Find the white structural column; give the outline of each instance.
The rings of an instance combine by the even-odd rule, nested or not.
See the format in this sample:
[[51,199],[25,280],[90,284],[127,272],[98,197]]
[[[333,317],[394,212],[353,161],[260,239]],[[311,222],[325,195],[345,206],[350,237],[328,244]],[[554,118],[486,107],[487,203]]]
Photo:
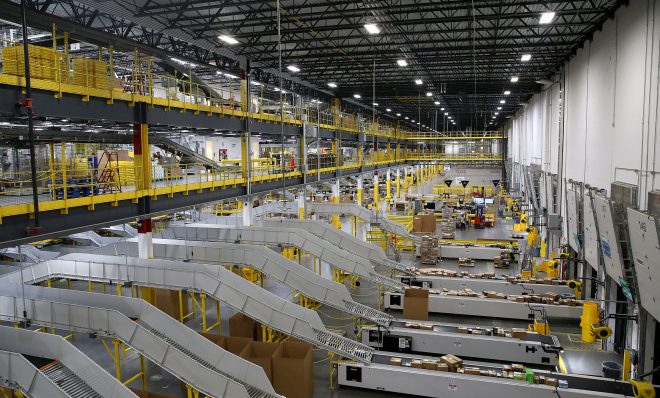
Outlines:
[[243,203],[242,213],[243,225],[246,226],[251,226],[253,223],[253,199],[251,198],[247,198]]
[[305,193],[304,189],[301,194],[300,193],[297,199],[298,211],[298,215],[299,219],[304,219],[305,217]]
[[357,177],[357,196],[356,200],[358,205],[362,206],[363,190],[363,176],[361,175]]
[[388,204],[391,199],[391,170],[388,168],[386,171],[386,193],[385,198]]
[[152,226],[152,218],[144,219],[138,221],[138,257],[148,259],[153,258],[153,249]]
[[[333,183],[332,188],[332,203],[339,203],[340,189],[340,180],[338,179]],[[336,228],[341,229],[342,226],[338,214],[333,214],[332,217],[332,223]]]
[[396,169],[395,180],[395,198],[400,199],[401,197],[401,188],[400,173],[400,169],[398,168]]

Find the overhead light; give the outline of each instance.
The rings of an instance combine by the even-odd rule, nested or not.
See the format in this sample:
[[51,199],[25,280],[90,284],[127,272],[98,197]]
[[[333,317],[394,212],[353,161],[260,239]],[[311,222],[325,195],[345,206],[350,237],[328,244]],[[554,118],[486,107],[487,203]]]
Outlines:
[[414,118],[413,120],[412,118],[411,122],[415,122]]
[[337,84],[333,82],[331,82],[327,84],[329,87],[333,88],[337,88]]
[[516,76],[512,76],[514,77],[511,77],[510,81],[514,83],[517,82],[518,82],[519,78]]
[[365,24],[364,27],[367,31],[368,33],[373,34],[379,34],[381,30],[380,29],[376,24],[374,24],[368,23],[370,24]]
[[[421,126],[425,128],[427,126],[423,125]],[[419,124],[419,123],[418,122],[418,124]]]
[[427,92],[426,95],[428,97],[432,97],[433,95],[433,93],[431,92]]
[[216,71],[216,75],[220,75],[223,73],[220,71]]
[[494,115],[499,115],[499,112],[495,112]]
[[436,105],[440,105],[440,102],[439,101],[435,101],[434,104]]
[[453,116],[448,116],[448,120],[449,118],[451,121],[452,117]]
[[539,24],[548,24],[552,22],[556,14],[557,13],[553,12],[549,11],[550,12],[545,12],[541,14],[541,16],[539,20]]
[[405,119],[406,120],[408,120],[410,118],[406,116]]
[[300,70],[297,66],[293,65],[289,65],[288,64],[287,69],[290,71],[295,73],[300,72]]
[[419,122],[415,123],[418,125],[421,123]]
[[496,117],[497,116],[492,116],[492,119],[495,119]]
[[373,105],[374,106],[379,106],[379,104],[374,102]]
[[354,98],[359,99],[361,98],[361,95],[357,93],[353,95]]
[[511,91],[507,90],[505,92],[504,90],[504,95],[510,95],[511,93]]
[[523,62],[526,62],[531,60],[531,54],[523,54],[521,58],[522,63]]
[[448,113],[444,113],[445,116],[450,115]]
[[231,45],[237,44],[239,43],[238,40],[230,36],[226,35],[221,35],[217,37],[224,42]]
[[443,111],[446,109],[443,107],[439,109],[442,111]]
[[500,107],[497,107],[497,110],[501,110],[502,109],[501,105]]
[[406,60],[404,59],[399,59],[398,61],[397,59],[397,63],[400,67],[404,67],[408,66],[408,64]]
[[251,84],[255,86],[259,86],[262,84],[256,81],[251,81]]
[[396,116],[399,117],[402,115],[399,113],[397,113]]
[[500,104],[504,104],[507,102],[504,100],[500,100]]
[[420,79],[416,79],[415,82],[416,85],[422,85],[423,83],[424,82]]
[[391,109],[390,108],[386,108],[386,109],[387,112],[391,112]]

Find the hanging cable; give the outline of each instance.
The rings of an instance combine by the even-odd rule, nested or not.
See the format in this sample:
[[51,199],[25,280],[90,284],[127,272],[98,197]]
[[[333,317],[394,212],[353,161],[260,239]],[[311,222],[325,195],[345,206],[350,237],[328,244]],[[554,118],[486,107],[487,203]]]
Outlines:
[[475,11],[474,0],[471,0],[472,12],[472,47],[473,69],[474,89],[473,112],[474,126],[472,130],[476,128],[478,122],[477,115],[477,107],[476,103],[477,99],[477,86],[476,63],[476,22]]
[[[280,162],[283,174],[282,183],[283,183],[282,188],[283,206],[286,206],[286,163],[284,157],[284,104],[283,89],[282,56],[281,24],[281,17],[280,0],[277,0],[277,8],[276,12],[277,16],[277,32],[278,54],[279,87],[280,113],[280,125],[281,129],[280,133],[281,143],[281,147]],[[294,163],[295,165],[295,158]]]

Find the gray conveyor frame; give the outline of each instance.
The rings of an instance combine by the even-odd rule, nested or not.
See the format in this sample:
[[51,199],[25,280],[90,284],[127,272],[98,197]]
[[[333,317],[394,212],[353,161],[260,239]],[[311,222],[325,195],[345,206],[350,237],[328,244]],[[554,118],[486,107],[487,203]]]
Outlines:
[[[288,335],[295,337],[348,358],[368,363],[374,349],[326,331],[318,313],[285,300],[262,288],[221,267],[214,267],[206,273],[194,269],[205,265],[178,261],[100,255],[72,253],[55,260],[50,260],[23,268],[23,280],[27,283],[35,283],[52,278],[64,278],[99,281],[111,281],[176,290],[188,290],[206,294],[210,297],[223,302],[263,324]],[[1,280],[21,284],[20,271],[4,275]]]
[[[71,371],[67,378],[66,383],[61,385],[54,383],[56,391],[40,380],[33,380],[37,387],[25,382],[32,377],[42,378],[39,374],[47,378],[45,370],[27,366],[23,363],[12,362],[9,366],[0,359],[0,372],[7,371],[12,373],[11,378],[15,380],[22,391],[34,398],[43,397],[47,398],[68,397],[138,398],[133,392],[61,336],[6,326],[0,326],[0,351],[10,352],[57,361],[62,366]],[[49,391],[39,391],[40,388],[47,388]],[[11,361],[17,361],[17,358],[12,358]],[[11,366],[18,366],[17,370]]]
[[233,243],[244,243],[273,246],[291,246],[296,247],[343,271],[366,279],[390,289],[401,292],[406,287],[399,282],[387,277],[378,274],[371,263],[367,260],[347,252],[336,246],[306,231],[299,229],[287,229],[252,226],[248,227],[240,226],[230,226],[193,223],[184,225],[173,222],[168,228],[158,233],[154,233],[154,237],[204,241],[221,241]]
[[[160,336],[156,336],[195,360],[201,365],[213,371],[212,377],[220,377],[242,384],[251,398],[276,398],[280,396],[275,392],[262,368],[225,350],[145,301],[135,298],[81,291],[6,283],[0,279],[0,298],[5,301],[25,297],[30,300],[36,300],[42,303],[53,303],[50,307],[46,305],[41,306],[38,318],[31,318],[33,324],[50,327],[55,315],[48,316],[47,311],[53,311],[54,306],[70,305],[86,308],[88,312],[97,311],[115,311],[131,321],[137,320],[141,332],[152,332],[157,331]],[[137,346],[135,351],[144,352],[147,358],[160,358],[160,352],[147,352],[160,344],[143,344],[158,341],[154,339],[142,339],[124,343]],[[0,317],[4,319],[16,318],[16,308],[9,306],[0,306]],[[79,321],[68,325],[67,330],[79,327],[87,327],[86,332],[99,332],[99,329],[89,329],[89,322]],[[194,386],[193,382],[186,379],[187,375],[175,365],[170,371],[176,376]],[[114,336],[118,333],[103,329],[99,333]]]
[[396,278],[404,283],[408,285],[408,280],[420,282],[431,282],[430,288],[437,290],[444,288],[451,290],[457,290],[469,288],[476,292],[487,291],[494,291],[510,295],[535,294],[555,293],[556,294],[574,294],[574,291],[566,285],[554,285],[519,283],[513,283],[509,282],[504,279],[484,279],[476,278],[448,277],[425,275],[417,275],[412,277],[404,276],[400,276]]
[[[302,266],[284,257],[265,246],[219,242],[193,241],[186,241],[178,239],[153,239],[153,257],[207,263],[233,265],[241,265],[251,267],[273,278],[310,298],[361,318],[367,319],[385,327],[389,326],[393,317],[387,314],[354,301],[345,285],[340,284],[325,278]],[[138,246],[135,238],[94,250],[105,255],[121,255],[138,256]],[[208,266],[197,268],[205,272]]]

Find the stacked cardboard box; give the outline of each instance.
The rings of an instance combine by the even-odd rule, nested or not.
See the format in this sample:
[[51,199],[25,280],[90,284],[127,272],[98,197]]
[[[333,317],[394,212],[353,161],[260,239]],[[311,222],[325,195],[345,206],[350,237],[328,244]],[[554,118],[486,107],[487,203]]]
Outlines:
[[436,264],[438,261],[438,240],[437,236],[426,235],[422,237],[421,242],[420,250],[421,262],[424,264]]
[[442,239],[455,239],[456,222],[451,218],[448,219],[443,219],[440,224],[441,232]]
[[[28,54],[29,52],[30,76],[34,79],[41,79],[53,81],[68,82],[69,73],[64,60],[64,54],[57,52],[50,48],[34,45],[29,45]],[[19,45],[2,48],[2,63],[4,73],[19,76],[25,76],[25,70],[23,45]]]
[[458,265],[462,267],[474,267],[475,265],[474,260],[469,258],[459,258],[458,261]]
[[108,89],[108,68],[105,62],[97,60],[84,58],[74,58],[72,63],[73,75],[73,84],[86,87],[102,89]]
[[257,330],[259,326],[258,322],[247,316],[241,313],[237,313],[229,318],[229,330],[230,336],[247,338],[253,340],[257,337]]
[[282,348],[280,355],[272,358],[272,365],[273,387],[276,392],[289,398],[311,398],[314,392],[313,367],[313,347],[309,344],[301,342],[291,341],[281,343]]

